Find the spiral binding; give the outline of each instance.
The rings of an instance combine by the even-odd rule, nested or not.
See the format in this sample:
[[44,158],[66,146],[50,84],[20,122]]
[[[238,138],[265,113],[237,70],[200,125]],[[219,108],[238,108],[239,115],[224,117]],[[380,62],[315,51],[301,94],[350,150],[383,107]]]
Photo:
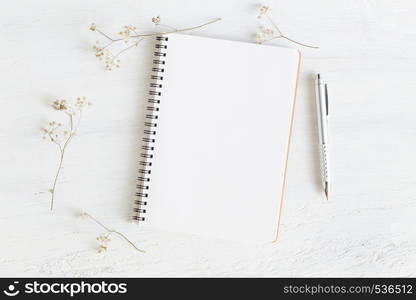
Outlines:
[[142,140],[139,166],[136,189],[137,187],[136,197],[134,204],[132,219],[136,221],[145,221],[144,215],[146,212],[147,199],[149,195],[150,183],[150,179],[154,148],[154,144],[156,140],[158,113],[160,109],[160,98],[162,95],[162,85],[165,62],[164,57],[168,56],[167,55],[166,51],[168,38],[163,36],[156,36],[156,42],[153,63],[150,88],[148,95],[151,96],[147,100],[149,105],[146,108],[144,136]]

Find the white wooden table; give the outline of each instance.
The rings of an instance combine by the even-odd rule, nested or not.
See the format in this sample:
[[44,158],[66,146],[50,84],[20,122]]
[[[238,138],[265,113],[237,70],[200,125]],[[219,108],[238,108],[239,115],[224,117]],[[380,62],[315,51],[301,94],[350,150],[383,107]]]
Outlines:
[[[0,12],[0,209],[0,276],[416,276],[416,228],[414,218],[416,211],[416,49],[416,3],[412,1],[342,1],[316,0],[269,1],[273,17],[287,35],[301,41],[319,45],[319,50],[301,48],[303,57],[281,239],[276,245],[252,246],[151,230],[140,232],[127,221],[134,192],[138,148],[151,51],[147,43],[124,55],[120,70],[105,72],[90,48],[98,37],[87,29],[93,21],[114,34],[125,24],[150,25],[151,16],[160,14],[164,23],[179,27],[192,26],[221,16],[224,21],[191,34],[251,42],[257,29],[256,1],[154,1],[147,0],[99,1],[20,1],[2,1]],[[56,211],[49,212],[49,190],[59,155],[53,145],[42,140],[40,128],[58,115],[47,107],[56,98],[74,99],[77,95],[86,97],[95,104],[85,116],[80,132],[69,149],[57,190]],[[312,74],[318,71],[326,77],[330,90],[330,133],[332,161],[333,187],[330,202],[324,199],[320,185]],[[95,238],[103,231],[93,223],[76,217],[81,210],[89,212],[110,227],[120,230],[145,250],[146,254],[137,253],[116,237],[106,253],[97,255]],[[289,45],[277,40],[273,44]]]

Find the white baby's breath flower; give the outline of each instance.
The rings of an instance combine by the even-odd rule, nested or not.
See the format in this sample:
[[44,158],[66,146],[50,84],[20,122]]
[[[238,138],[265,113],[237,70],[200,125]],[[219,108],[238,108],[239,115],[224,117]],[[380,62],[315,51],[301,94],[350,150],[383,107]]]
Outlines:
[[[142,40],[160,35],[160,31],[156,31],[148,33],[140,33],[135,26],[129,25],[125,25],[117,34],[122,38],[112,38],[111,35],[105,33],[93,23],[89,29],[97,33],[107,40],[104,46],[97,42],[93,47],[95,55],[99,60],[104,62],[105,68],[106,70],[110,71],[120,67],[119,61],[118,59],[119,55],[139,44]],[[170,28],[167,33],[171,33],[189,31],[204,27],[221,20],[221,18],[218,18],[213,21],[207,22],[198,26],[194,26],[186,28],[177,29],[173,27]],[[161,25],[161,19],[159,15],[155,15],[151,20],[154,25]],[[118,43],[126,43],[124,49],[119,50],[118,47],[112,47]]]
[[257,33],[255,37],[257,45],[258,44],[262,44],[264,41],[264,35],[260,33]]
[[105,245],[106,245],[112,240],[110,239],[109,239],[108,235],[103,235],[105,234],[101,235],[96,238],[98,242],[99,241],[101,242]]
[[260,30],[260,32],[256,34],[255,39],[257,44],[261,44],[270,39],[273,38],[274,32],[274,30],[270,28],[266,27],[261,27]]
[[137,28],[135,26],[129,25],[125,25],[127,26],[124,26],[122,31],[119,32],[119,35],[121,35],[123,39],[126,44],[129,42],[131,36],[135,34]]
[[79,216],[81,219],[85,219],[88,218],[88,213],[84,212],[81,212],[79,215]]
[[271,10],[271,8],[270,7],[265,5],[261,5],[259,9],[259,12],[257,17],[260,18]]
[[108,247],[105,245],[99,245],[98,249],[97,247],[97,251],[98,253],[102,253],[106,251],[107,251]]
[[269,13],[272,9],[268,6],[264,5],[260,5],[257,16],[260,20],[264,15],[266,20],[270,27],[262,27],[261,32],[256,35],[256,43],[261,44],[268,41],[278,39],[276,38],[284,39],[289,42],[296,44],[300,46],[311,48],[320,48],[318,47],[309,45],[297,41],[284,35],[275,22],[271,18]]
[[274,34],[274,30],[271,28],[266,27],[262,27],[261,29],[264,34],[267,35],[272,35]]
[[68,108],[67,103],[67,101],[65,100],[56,100],[50,105],[56,110],[66,110]]
[[63,113],[68,118],[68,122],[61,123],[63,122],[52,121],[48,123],[46,127],[42,128],[43,135],[42,139],[48,140],[57,146],[60,154],[60,162],[53,181],[53,185],[50,190],[51,194],[51,210],[53,210],[54,205],[55,193],[59,175],[62,168],[62,165],[66,148],[74,136],[75,136],[81,120],[83,110],[85,106],[89,105],[85,98],[86,97],[78,97],[76,101],[67,102],[66,100],[56,100],[52,102],[50,106],[54,109]]
[[158,17],[154,17],[153,16],[152,21],[155,25],[159,25],[161,21],[160,16],[156,16]]

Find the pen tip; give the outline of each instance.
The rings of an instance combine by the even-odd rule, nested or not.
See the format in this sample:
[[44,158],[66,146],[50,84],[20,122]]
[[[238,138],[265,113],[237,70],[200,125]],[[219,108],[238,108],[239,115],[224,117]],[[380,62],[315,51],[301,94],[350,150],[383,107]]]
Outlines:
[[329,186],[327,182],[325,184],[325,194],[328,201],[329,199]]

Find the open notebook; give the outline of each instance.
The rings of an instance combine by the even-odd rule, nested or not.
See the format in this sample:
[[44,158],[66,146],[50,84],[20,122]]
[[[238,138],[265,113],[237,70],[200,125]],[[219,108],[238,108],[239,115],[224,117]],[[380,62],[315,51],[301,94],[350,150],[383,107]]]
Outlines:
[[205,235],[224,239],[257,242],[273,241],[277,238],[281,206],[283,199],[300,56],[296,50],[276,47],[176,34],[156,37],[155,48],[149,95],[147,102],[144,136],[141,149],[137,196],[133,218],[154,227]]

